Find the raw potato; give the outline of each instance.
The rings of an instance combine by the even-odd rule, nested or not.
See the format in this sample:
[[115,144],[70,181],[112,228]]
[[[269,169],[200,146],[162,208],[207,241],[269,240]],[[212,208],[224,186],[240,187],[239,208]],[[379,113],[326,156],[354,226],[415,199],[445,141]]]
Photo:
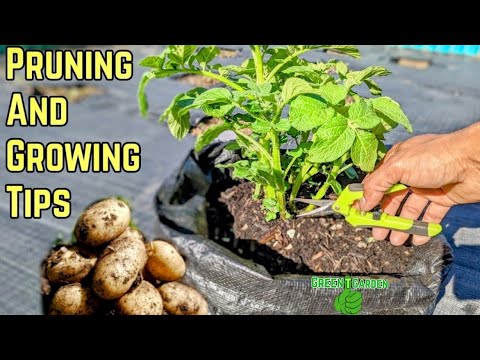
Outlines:
[[142,281],[137,287],[131,290],[117,301],[117,308],[122,315],[162,315],[163,311],[163,301],[161,295],[153,285],[146,281]]
[[184,276],[186,269],[185,263],[182,257],[172,245],[166,242],[157,240],[147,244],[148,259],[147,264],[147,268],[151,275],[156,279],[164,281],[176,281]]
[[50,255],[46,264],[46,276],[51,283],[57,284],[74,283],[82,281],[91,271],[94,267],[97,261],[97,257],[92,253],[80,250],[79,248],[74,246],[66,247],[64,246]]
[[78,241],[87,245],[96,247],[109,242],[115,239],[123,233],[130,223],[131,215],[129,207],[123,202],[114,198],[110,198],[96,203],[87,208],[77,221],[74,231],[75,236]]
[[84,287],[79,283],[74,283],[61,287],[56,293],[53,298],[50,306],[49,315],[92,315],[99,306],[99,300],[95,295],[91,289]]
[[108,300],[118,299],[128,292],[135,280],[146,264],[147,258],[147,254],[143,235],[137,230],[128,227],[119,237],[114,240],[105,248],[98,261],[94,271],[92,286],[96,294],[103,299]]
[[171,282],[163,285],[158,289],[162,297],[164,308],[168,314],[175,315],[208,315],[208,305],[206,300],[202,296],[202,295],[192,288],[178,282]]

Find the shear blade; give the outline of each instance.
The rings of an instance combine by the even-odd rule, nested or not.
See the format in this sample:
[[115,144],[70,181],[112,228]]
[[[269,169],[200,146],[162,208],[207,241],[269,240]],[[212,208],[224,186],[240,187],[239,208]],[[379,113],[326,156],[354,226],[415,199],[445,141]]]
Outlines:
[[334,201],[328,200],[322,200],[304,199],[300,199],[298,198],[294,200],[296,201],[317,206],[317,208],[309,212],[297,215],[297,217],[319,217],[328,216],[334,214],[332,207]]

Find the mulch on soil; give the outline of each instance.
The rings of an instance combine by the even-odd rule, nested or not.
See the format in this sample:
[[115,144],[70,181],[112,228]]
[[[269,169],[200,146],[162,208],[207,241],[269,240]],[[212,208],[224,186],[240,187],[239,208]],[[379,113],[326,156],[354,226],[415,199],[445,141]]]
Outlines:
[[[395,247],[386,241],[373,241],[370,229],[355,229],[342,218],[306,218],[286,220],[278,219],[268,223],[264,220],[265,214],[259,201],[252,198],[254,188],[251,183],[243,182],[222,192],[218,201],[211,205],[209,216],[211,238],[228,245],[230,249],[245,258],[249,258],[265,266],[272,275],[280,273],[321,273],[336,274],[340,273],[359,274],[402,274],[407,268],[415,248],[410,246]],[[268,260],[273,254],[267,250],[273,250],[277,255]]]

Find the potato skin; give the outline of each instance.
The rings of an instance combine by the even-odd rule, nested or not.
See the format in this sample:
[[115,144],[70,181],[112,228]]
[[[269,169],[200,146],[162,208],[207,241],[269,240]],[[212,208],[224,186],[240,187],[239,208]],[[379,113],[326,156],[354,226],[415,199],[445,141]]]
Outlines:
[[142,281],[138,286],[134,288],[117,300],[116,307],[121,315],[162,315],[163,311],[163,301],[161,296],[157,289],[153,285],[146,281]]
[[56,284],[61,284],[81,282],[91,271],[94,267],[97,261],[95,254],[82,250],[75,246],[64,246],[52,253],[48,258],[46,264],[46,276],[51,283]]
[[163,285],[158,289],[162,297],[164,308],[168,314],[175,315],[208,315],[208,303],[202,296],[202,295],[192,288],[179,282],[171,282]]
[[89,246],[97,247],[109,242],[121,235],[129,225],[131,217],[131,213],[129,207],[123,202],[114,198],[110,198],[98,202],[88,207],[78,219],[74,231],[74,235],[79,242]]
[[163,281],[174,281],[178,280],[184,276],[186,269],[185,263],[182,257],[172,245],[163,241],[157,240],[147,244],[147,248],[148,258],[146,267],[150,273],[155,279]]
[[50,306],[49,315],[92,315],[96,311],[100,304],[99,300],[91,289],[84,287],[79,283],[75,283],[73,284],[65,285],[58,290],[53,297]]
[[138,275],[146,264],[147,256],[143,235],[136,229],[128,228],[121,235],[110,243],[100,256],[94,271],[92,285],[93,289],[98,296],[103,299],[108,300],[118,299],[128,292]]

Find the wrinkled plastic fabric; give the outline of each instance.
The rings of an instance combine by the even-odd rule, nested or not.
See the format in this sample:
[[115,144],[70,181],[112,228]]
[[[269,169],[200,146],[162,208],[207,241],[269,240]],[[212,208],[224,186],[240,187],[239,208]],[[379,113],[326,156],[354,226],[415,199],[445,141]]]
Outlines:
[[[187,258],[187,272],[183,280],[205,295],[208,300],[211,313],[216,314],[338,314],[333,307],[335,298],[343,289],[315,289],[311,287],[311,276],[297,275],[277,275],[272,277],[263,266],[241,258],[227,249],[209,239],[206,214],[206,194],[213,182],[212,173],[215,164],[238,160],[238,154],[223,149],[225,144],[217,144],[208,148],[198,155],[192,153],[185,161],[179,170],[164,182],[157,193],[156,205],[159,218],[158,235],[173,242]],[[360,314],[433,314],[441,284],[452,264],[452,253],[442,235],[433,239],[426,245],[419,248],[407,272],[400,276],[372,276],[368,278],[386,278],[390,284],[388,289],[362,289],[363,303]]]

